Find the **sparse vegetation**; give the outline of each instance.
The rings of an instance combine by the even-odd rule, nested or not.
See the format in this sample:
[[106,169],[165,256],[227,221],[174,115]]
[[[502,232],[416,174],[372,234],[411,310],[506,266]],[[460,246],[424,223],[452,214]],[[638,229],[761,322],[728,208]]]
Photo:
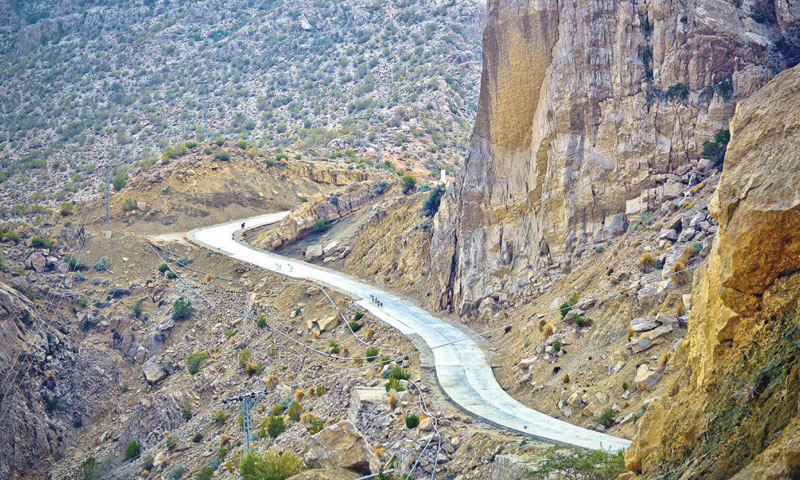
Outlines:
[[138,209],[138,201],[133,198],[129,198],[124,201],[124,202],[122,207],[123,211],[128,212],[133,211]]
[[176,321],[184,319],[188,319],[194,315],[194,309],[191,303],[191,301],[187,301],[184,297],[180,297],[175,301],[173,305],[173,309],[172,318]]
[[445,192],[444,186],[438,183],[435,188],[431,190],[423,206],[423,211],[427,217],[433,217],[438,210],[441,202],[441,198]]
[[703,144],[703,149],[702,156],[711,160],[717,165],[721,165],[723,161],[728,144],[730,140],[730,130],[720,130],[715,136],[714,141],[705,141]]
[[128,460],[138,457],[140,453],[140,448],[139,443],[135,440],[131,440],[127,445],[125,451],[125,458]]
[[379,349],[375,347],[369,347],[368,349],[367,347],[365,354],[365,358],[368,362],[372,362],[373,361],[378,357],[379,353]]
[[419,420],[420,420],[418,416],[414,414],[410,414],[405,416],[405,424],[408,429],[412,429],[416,428],[419,424]]
[[274,439],[278,437],[282,433],[286,430],[286,427],[284,417],[281,415],[274,416],[270,416],[267,421],[267,431],[270,437]]
[[626,471],[624,461],[624,450],[612,454],[601,450],[568,450],[558,447],[553,447],[545,457],[543,462],[531,474],[531,478],[538,480],[550,478],[555,471],[559,477],[565,473],[573,478],[578,478],[596,480],[615,480],[618,476]]
[[572,309],[578,302],[579,298],[577,293],[574,294],[566,301],[560,306],[560,310],[562,321]]
[[330,227],[330,220],[326,217],[322,218],[317,218],[313,224],[313,228],[314,232],[318,233],[322,233],[327,231]]
[[103,256],[96,262],[94,267],[96,271],[100,272],[107,271],[110,267],[110,263],[107,257]]
[[51,238],[47,238],[35,236],[31,240],[30,245],[32,248],[39,249],[47,249],[47,250],[51,249],[53,245],[53,241]]
[[240,468],[240,472],[242,480],[285,480],[301,472],[303,468],[302,460],[296,455],[290,452],[279,453],[271,450],[265,453],[263,457],[253,453],[247,453],[241,462]]
[[404,175],[401,180],[402,186],[402,190],[403,194],[408,194],[412,192],[416,189],[417,180],[414,176],[410,175]]
[[192,375],[194,375],[198,373],[207,359],[207,355],[205,351],[202,351],[189,354],[186,359],[186,367],[188,372]]

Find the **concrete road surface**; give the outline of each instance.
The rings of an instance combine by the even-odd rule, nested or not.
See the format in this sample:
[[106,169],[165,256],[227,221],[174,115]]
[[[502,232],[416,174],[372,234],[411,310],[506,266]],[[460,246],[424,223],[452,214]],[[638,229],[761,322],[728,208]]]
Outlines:
[[[435,317],[417,306],[345,274],[253,248],[234,239],[243,221],[248,229],[276,222],[284,218],[289,212],[279,212],[195,230],[186,234],[190,240],[238,260],[293,278],[313,281],[347,293],[359,299],[358,304],[381,320],[407,335],[416,334],[424,340],[433,353],[436,375],[442,389],[452,401],[468,412],[501,428],[528,435],[546,442],[583,448],[616,451],[627,448],[630,441],[580,427],[551,417],[521,404],[504,391],[498,383],[483,351],[469,333]],[[371,296],[377,298],[383,305],[378,305],[370,300]]]

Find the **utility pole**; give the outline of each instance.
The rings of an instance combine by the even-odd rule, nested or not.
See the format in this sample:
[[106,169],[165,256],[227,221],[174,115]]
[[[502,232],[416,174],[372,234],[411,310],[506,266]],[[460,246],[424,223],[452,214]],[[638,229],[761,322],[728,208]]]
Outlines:
[[110,210],[110,203],[111,175],[112,169],[109,164],[106,168],[106,183],[105,188],[106,192],[105,199],[106,223],[106,237],[110,238],[112,229],[111,225]]
[[208,124],[207,123],[207,105],[206,101],[207,93],[207,85],[208,81],[204,80],[202,83],[203,89],[201,95],[202,95],[203,115],[203,140],[207,139]]
[[378,116],[377,129],[377,155],[378,165],[381,165],[383,163],[382,156],[382,149],[381,120]]

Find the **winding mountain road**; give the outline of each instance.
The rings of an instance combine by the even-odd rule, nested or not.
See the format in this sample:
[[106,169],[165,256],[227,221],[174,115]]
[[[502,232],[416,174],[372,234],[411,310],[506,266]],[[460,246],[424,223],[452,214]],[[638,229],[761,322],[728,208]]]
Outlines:
[[[416,334],[427,344],[433,355],[437,379],[445,394],[464,410],[501,428],[525,434],[546,442],[595,450],[617,451],[629,447],[630,441],[576,426],[549,416],[525,406],[506,393],[497,382],[484,353],[471,335],[408,302],[345,274],[257,249],[236,240],[235,236],[244,221],[248,229],[275,223],[284,218],[289,212],[279,212],[193,230],[187,234],[189,240],[240,261],[293,278],[313,281],[347,293],[358,299],[357,304],[378,318],[406,335]],[[381,307],[369,300],[371,296],[381,301]]]

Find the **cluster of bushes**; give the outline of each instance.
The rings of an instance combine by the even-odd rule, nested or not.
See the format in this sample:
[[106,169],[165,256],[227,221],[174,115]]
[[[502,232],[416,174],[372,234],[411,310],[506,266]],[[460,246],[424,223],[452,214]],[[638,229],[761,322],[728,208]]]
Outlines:
[[173,305],[173,309],[172,318],[176,321],[192,317],[194,313],[194,309],[191,303],[191,301],[187,301],[184,297],[180,297],[175,301]]

